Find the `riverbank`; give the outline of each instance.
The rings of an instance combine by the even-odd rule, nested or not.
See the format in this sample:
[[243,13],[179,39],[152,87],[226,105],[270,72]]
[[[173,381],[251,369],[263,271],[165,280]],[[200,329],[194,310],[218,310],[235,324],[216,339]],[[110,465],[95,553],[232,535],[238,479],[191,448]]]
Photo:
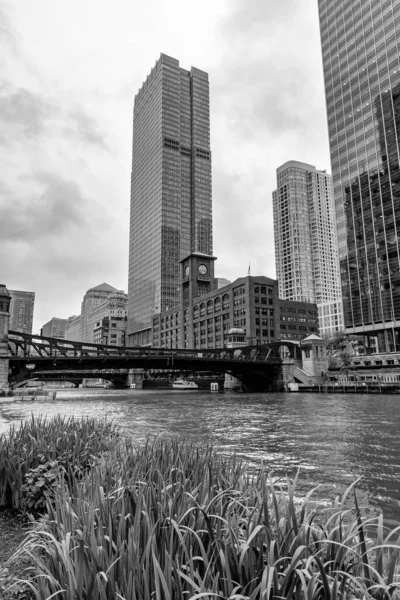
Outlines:
[[29,534],[30,524],[27,518],[24,518],[21,512],[11,508],[0,507],[0,538],[1,542],[0,551],[0,598],[3,600],[33,600],[34,596],[30,587],[25,583],[20,582],[27,578],[29,569],[33,567],[32,561],[27,555],[17,555],[17,550]]

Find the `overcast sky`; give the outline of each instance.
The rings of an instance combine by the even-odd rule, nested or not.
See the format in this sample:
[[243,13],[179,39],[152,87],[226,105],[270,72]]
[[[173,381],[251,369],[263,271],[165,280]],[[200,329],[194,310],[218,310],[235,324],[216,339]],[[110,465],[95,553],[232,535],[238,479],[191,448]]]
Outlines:
[[127,291],[132,112],[134,96],[162,52],[178,59],[183,68],[197,67],[208,72],[210,81],[214,243],[217,276],[233,279],[246,275],[250,262],[252,275],[275,276],[273,237],[272,192],[276,186],[276,168],[289,159],[299,160],[330,171],[318,21],[317,0],[168,0],[0,0],[0,281],[12,289],[36,291],[34,333],[53,316],[64,318],[80,312],[80,303],[86,290],[103,282]]

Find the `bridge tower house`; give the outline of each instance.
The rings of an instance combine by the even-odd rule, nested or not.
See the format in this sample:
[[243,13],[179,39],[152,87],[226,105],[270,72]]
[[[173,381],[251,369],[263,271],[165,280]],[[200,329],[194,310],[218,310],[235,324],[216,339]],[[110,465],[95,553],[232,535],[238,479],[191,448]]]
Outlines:
[[9,361],[8,344],[8,337],[10,313],[9,311],[11,299],[10,293],[4,284],[0,284],[0,391],[8,388]]
[[[226,348],[232,348],[237,349],[246,346],[246,333],[244,329],[240,328],[231,328],[228,332],[227,337]],[[242,385],[241,381],[232,375],[225,373],[224,389],[238,390],[242,390]]]

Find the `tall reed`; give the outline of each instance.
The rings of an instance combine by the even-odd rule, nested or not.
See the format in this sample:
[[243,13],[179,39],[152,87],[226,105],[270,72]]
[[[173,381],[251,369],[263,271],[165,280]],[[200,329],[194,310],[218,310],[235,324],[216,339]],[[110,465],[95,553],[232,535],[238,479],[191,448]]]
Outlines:
[[21,508],[23,500],[23,487],[26,474],[31,470],[51,461],[57,461],[58,465],[69,475],[77,470],[89,468],[95,459],[113,446],[119,435],[114,424],[106,419],[102,420],[97,420],[93,418],[79,419],[72,417],[57,416],[49,420],[44,417],[32,417],[22,422],[19,427],[10,427],[9,434],[0,434],[0,506],[9,504],[15,508]]
[[34,586],[38,599],[61,598],[67,600],[195,600],[205,598],[261,600],[266,599],[320,600],[360,598],[394,599],[399,597],[400,576],[399,571],[400,527],[390,532],[384,528],[382,518],[365,520],[355,498],[355,510],[347,509],[346,498],[354,492],[352,486],[323,522],[318,520],[310,503],[311,494],[298,506],[294,500],[295,482],[286,481],[282,490],[261,467],[258,472],[249,472],[239,459],[219,456],[210,448],[200,449],[180,441],[160,438],[138,446],[127,440],[122,440],[80,478],[68,482],[60,478],[55,500],[47,506],[48,514],[39,530],[32,534],[24,550],[33,557],[37,570]]

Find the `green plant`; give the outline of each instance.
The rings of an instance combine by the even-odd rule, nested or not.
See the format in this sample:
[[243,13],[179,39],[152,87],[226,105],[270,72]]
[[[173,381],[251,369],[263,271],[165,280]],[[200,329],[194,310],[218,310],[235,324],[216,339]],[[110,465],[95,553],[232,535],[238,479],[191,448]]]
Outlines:
[[194,600],[198,598],[241,600],[287,599],[294,600],[343,600],[353,598],[395,599],[399,585],[399,529],[385,531],[382,518],[365,520],[355,498],[355,511],[348,509],[348,499],[354,487],[350,487],[339,502],[325,514],[317,516],[310,502],[312,490],[300,505],[294,502],[296,481],[275,482],[262,468],[251,473],[236,457],[222,457],[209,448],[201,449],[177,440],[156,439],[137,447],[130,440],[122,441],[91,470],[69,484],[61,480],[53,502],[47,504],[48,514],[41,530],[33,533],[26,549],[36,562],[38,574],[35,585],[38,598],[43,600],[53,595],[68,600],[103,599],[150,600]]
[[25,474],[24,483],[22,487],[22,495],[23,499],[21,504],[21,508],[26,511],[44,512],[46,508],[46,504],[48,500],[54,499],[55,490],[61,475],[63,476],[59,463],[56,461],[52,461],[39,465],[36,469],[31,469]]
[[48,462],[57,461],[59,465],[65,469],[66,477],[72,480],[77,474],[89,469],[101,454],[110,450],[118,442],[120,435],[114,424],[106,419],[101,420],[89,418],[85,419],[58,416],[50,420],[43,417],[36,418],[32,416],[17,427],[10,427],[9,434],[0,434],[0,505],[10,505],[16,508],[21,508],[23,504],[23,486],[26,475],[31,469],[35,469]]

